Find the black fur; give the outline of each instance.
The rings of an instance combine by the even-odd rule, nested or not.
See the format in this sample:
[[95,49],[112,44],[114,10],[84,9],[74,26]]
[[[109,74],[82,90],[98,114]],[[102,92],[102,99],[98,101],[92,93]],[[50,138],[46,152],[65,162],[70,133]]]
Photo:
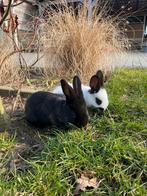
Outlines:
[[95,99],[97,104],[99,105],[103,102],[101,100],[96,97]]
[[73,88],[70,86],[68,84],[65,80],[61,80],[61,85],[65,96],[63,96],[55,94],[48,92],[42,92],[44,91],[37,92],[31,95],[28,99],[25,106],[25,115],[28,122],[37,127],[43,128],[43,127],[47,126],[64,127],[68,125],[70,123],[74,124],[79,127],[85,126],[88,122],[88,114],[85,101],[84,102],[83,94],[81,88],[81,82],[80,80],[76,75],[73,80]]
[[102,86],[103,88],[104,82],[103,74],[101,70],[98,70],[96,74],[91,77],[89,85],[91,87],[90,92],[91,94],[96,93],[99,91]]

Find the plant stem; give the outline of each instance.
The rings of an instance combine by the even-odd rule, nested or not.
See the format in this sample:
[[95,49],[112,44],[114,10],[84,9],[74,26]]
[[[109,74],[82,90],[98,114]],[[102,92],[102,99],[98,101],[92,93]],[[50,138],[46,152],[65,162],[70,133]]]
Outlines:
[[12,0],[9,0],[9,2],[6,10],[0,22],[0,26],[1,26],[7,17],[9,13],[11,6]]

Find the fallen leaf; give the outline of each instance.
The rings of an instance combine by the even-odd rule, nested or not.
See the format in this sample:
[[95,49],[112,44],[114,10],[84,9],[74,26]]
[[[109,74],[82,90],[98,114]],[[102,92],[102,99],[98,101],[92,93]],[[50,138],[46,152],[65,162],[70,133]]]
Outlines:
[[6,151],[7,150],[1,149],[0,149],[0,160],[3,159],[4,155],[5,157]]
[[28,167],[21,158],[17,158],[19,159],[14,159],[10,160],[9,165],[9,172],[11,173],[19,171],[24,171],[28,169]]
[[27,150],[27,146],[24,144],[20,144],[22,145],[17,145],[13,152],[11,154],[8,166],[10,173],[14,173],[12,172],[16,171],[20,170],[18,171],[23,171],[27,169],[28,167],[25,163],[21,155],[23,153],[24,153],[25,150]]
[[74,195],[76,195],[80,194],[80,191],[84,191],[87,189],[85,188],[90,188],[94,189],[98,188],[103,179],[98,182],[98,181],[97,177],[94,176],[94,172],[87,172],[89,173],[85,173],[81,174],[81,177],[76,181],[77,183],[76,189]]

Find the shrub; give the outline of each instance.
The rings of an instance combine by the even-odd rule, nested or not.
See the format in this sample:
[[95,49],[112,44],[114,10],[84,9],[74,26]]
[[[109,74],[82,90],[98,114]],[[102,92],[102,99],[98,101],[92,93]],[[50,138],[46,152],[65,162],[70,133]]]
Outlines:
[[48,19],[44,22],[42,27],[44,34],[42,35],[43,51],[45,55],[45,67],[47,75],[70,77],[76,73],[78,73],[85,81],[94,73],[99,69],[102,69],[106,72],[111,70],[111,58],[108,58],[113,54],[122,52],[127,45],[127,40],[122,32],[118,26],[117,17],[113,18],[109,16],[104,16],[104,12],[105,6],[97,15],[95,10],[92,15],[92,19],[90,22],[87,18],[87,8],[86,3],[81,10],[79,10],[78,16],[75,15],[73,9],[69,9],[66,5],[62,10],[55,11],[53,10],[48,13]]

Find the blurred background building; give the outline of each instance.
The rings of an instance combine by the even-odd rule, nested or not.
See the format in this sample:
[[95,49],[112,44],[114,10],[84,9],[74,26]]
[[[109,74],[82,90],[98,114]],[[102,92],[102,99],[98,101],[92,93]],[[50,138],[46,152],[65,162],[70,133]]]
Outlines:
[[[88,4],[88,17],[90,18],[92,11],[93,7],[97,6],[100,8],[107,4],[108,11],[107,14],[113,15],[118,17],[120,21],[120,25],[125,25],[125,31],[128,37],[132,44],[132,48],[141,48],[146,45],[147,33],[147,0],[129,0],[131,1],[125,0],[87,0]],[[51,9],[56,9],[63,6],[66,2],[68,6],[72,6],[75,10],[75,13],[83,4],[85,0],[29,0],[15,0],[14,3],[19,5],[13,7],[12,10],[14,15],[17,15],[18,19],[18,33],[17,37],[18,41],[23,45],[34,37],[34,33],[38,25],[38,18],[42,18],[46,17],[46,13]],[[8,0],[0,0],[0,4],[8,5]],[[37,43],[32,42],[32,48]],[[97,5],[100,3],[101,7]]]

